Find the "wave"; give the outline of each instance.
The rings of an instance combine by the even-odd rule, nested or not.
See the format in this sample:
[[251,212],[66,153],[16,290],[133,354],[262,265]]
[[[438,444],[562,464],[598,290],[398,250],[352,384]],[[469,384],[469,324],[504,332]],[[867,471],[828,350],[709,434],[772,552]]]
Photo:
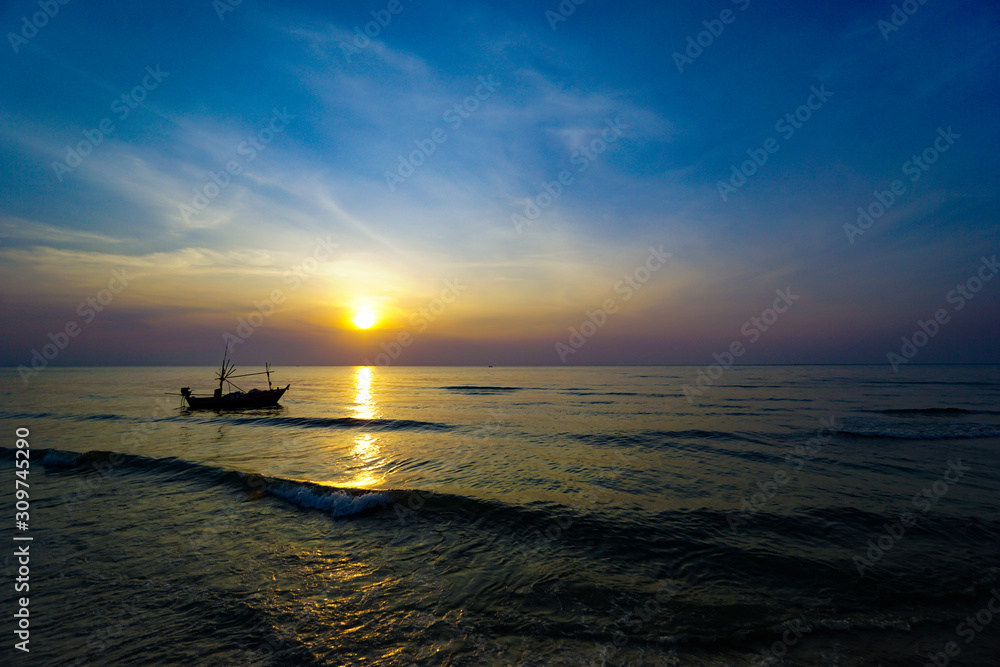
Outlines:
[[647,447],[678,446],[677,440],[699,443],[706,440],[717,442],[746,442],[756,444],[773,444],[764,439],[755,437],[745,433],[730,431],[720,431],[696,429],[674,431],[668,430],[653,430],[636,432],[602,433],[570,433],[564,435],[589,444],[614,446],[621,445],[629,445]]
[[[48,448],[38,448],[30,450],[30,457],[50,470],[84,474],[95,473],[108,474],[118,468],[143,473],[168,475],[177,480],[196,479],[209,484],[223,486],[246,493],[249,499],[269,495],[299,506],[332,512],[338,516],[356,513],[386,504],[403,503],[412,509],[417,506],[465,516],[506,515],[513,520],[529,517],[542,521],[550,515],[546,511],[519,507],[496,501],[418,489],[372,489],[330,486],[313,482],[264,475],[257,472],[245,472],[173,457],[157,458],[105,450],[77,452]],[[17,449],[0,446],[0,459],[14,461]]]
[[[75,474],[108,473],[118,470],[167,476],[173,481],[196,480],[210,485],[226,487],[245,494],[249,500],[268,495],[304,508],[318,509],[342,516],[359,513],[385,505],[398,504],[406,508],[428,511],[432,521],[465,518],[474,523],[488,518],[490,522],[509,527],[546,526],[559,517],[573,516],[573,533],[584,541],[595,545],[605,544],[609,531],[621,534],[621,543],[625,544],[638,528],[635,522],[613,517],[611,521],[581,513],[582,508],[552,503],[512,504],[504,501],[415,489],[371,489],[330,486],[307,481],[268,476],[257,472],[245,472],[173,457],[156,458],[105,450],[76,452],[53,449],[31,449],[31,460],[40,460],[47,469]],[[14,460],[16,449],[0,446],[0,458]],[[691,530],[689,517],[679,520]],[[715,516],[711,524],[725,521]]]
[[[845,631],[858,630],[897,630],[905,632],[912,632],[912,627],[908,618],[881,615],[877,616],[855,616],[839,618],[804,619],[806,627],[811,631],[820,630]],[[787,623],[774,630],[784,632],[788,627]]]
[[123,421],[131,419],[125,415],[115,414],[93,414],[51,413],[46,412],[32,413],[25,413],[13,412],[11,413],[1,413],[0,417],[7,419],[18,420],[59,419],[77,421]]
[[[210,484],[225,486],[246,493],[248,501],[267,495],[300,507],[321,510],[335,517],[352,516],[393,503],[401,492],[332,487],[305,481],[266,476],[258,473],[247,473],[174,458],[159,459],[111,451],[95,450],[82,453],[51,449],[31,450],[32,459],[39,458],[47,469],[81,472],[99,472],[106,474],[119,467],[146,472],[171,474],[184,478],[197,478]],[[13,458],[15,450],[1,447],[6,458]]]
[[453,386],[445,386],[440,388],[444,390],[468,394],[488,394],[510,392],[519,391],[525,389],[521,387],[491,386],[487,385],[457,385]]
[[975,381],[971,380],[967,381],[929,380],[897,380],[893,379],[883,380],[868,379],[858,381],[863,384],[868,384],[886,386],[927,385],[954,386],[996,386],[998,383],[994,381]]
[[[503,546],[511,558],[523,558],[528,562],[561,562],[584,554],[595,562],[622,563],[656,561],[665,564],[659,575],[683,583],[675,602],[696,611],[700,600],[684,591],[717,590],[720,585],[739,589],[747,578],[767,586],[796,588],[803,600],[838,597],[837,591],[853,578],[855,549],[880,532],[893,515],[844,507],[807,508],[793,515],[761,511],[734,533],[728,520],[742,517],[736,502],[727,510],[704,508],[653,512],[623,512],[587,502],[576,506],[547,502],[516,503],[414,489],[356,489],[240,471],[174,458],[154,458],[108,451],[73,452],[50,449],[32,451],[32,459],[40,458],[51,474],[86,475],[116,469],[116,474],[137,474],[172,483],[192,483],[226,489],[248,501],[265,499],[340,519],[356,520],[374,516],[373,532],[384,528],[382,519],[397,515],[417,533],[421,524],[434,528],[485,531],[488,543]],[[916,604],[947,602],[957,595],[965,598],[994,583],[983,579],[983,561],[969,557],[966,545],[994,541],[1000,534],[1000,522],[929,515],[921,520],[921,537],[907,538],[907,549],[919,539],[948,545],[954,556],[945,576],[936,568],[881,569],[879,590],[870,590],[866,582],[848,583],[842,598],[884,612]],[[763,632],[788,619],[788,614],[806,614],[815,629],[885,628],[902,629],[902,622],[891,618],[866,619],[801,606],[799,610],[748,608],[736,602],[711,602],[704,612],[731,614],[726,632]],[[686,622],[668,633],[690,643],[719,637]],[[0,447],[0,457],[12,461],[17,450]],[[648,594],[637,594],[643,603]]]
[[319,485],[282,479],[260,477],[265,481],[267,494],[284,500],[300,507],[325,511],[336,517],[350,516],[393,503],[393,497],[387,493],[372,492],[354,494]]
[[[395,503],[409,511],[418,508],[437,511],[451,518],[455,515],[480,518],[487,516],[508,524],[543,522],[551,518],[551,511],[517,506],[498,501],[417,489],[372,489],[330,486],[313,482],[264,475],[257,472],[244,472],[172,457],[156,458],[105,450],[93,450],[81,453],[50,448],[30,450],[31,460],[40,460],[47,469],[83,474],[94,473],[109,474],[117,468],[143,473],[168,475],[177,480],[195,479],[208,484],[226,487],[245,494],[248,500],[270,496],[303,508],[321,510],[339,517],[357,514]],[[0,446],[0,459],[14,460],[16,449]]]
[[407,430],[446,431],[455,429],[455,426],[438,422],[431,422],[403,419],[366,419],[349,417],[335,418],[269,416],[227,415],[222,416],[215,414],[210,416],[200,413],[188,413],[152,418],[148,417],[140,418],[117,414],[95,414],[11,413],[2,415],[2,417],[21,420],[34,419],[59,419],[71,421],[115,421],[156,422],[198,419],[206,423],[224,422],[230,424],[258,426],[270,426],[294,428],[362,428],[372,430]]
[[56,418],[59,416],[54,413],[42,412],[35,413],[25,412],[14,412],[0,411],[0,418],[13,420],[20,419],[35,419]]
[[859,437],[910,439],[992,438],[990,437],[1000,437],[1000,426],[989,424],[962,422],[938,421],[895,420],[871,418],[856,418],[848,417],[840,420],[836,430],[842,434]]
[[595,390],[570,389],[559,392],[567,395],[580,397],[585,396],[630,396],[654,398],[667,398],[681,395],[680,393],[674,394],[652,393],[630,392],[603,391]]
[[46,468],[53,467],[57,468],[62,467],[75,467],[79,465],[81,456],[79,453],[56,450],[48,450],[41,461]]
[[908,408],[892,409],[874,410],[870,411],[883,414],[916,415],[956,415],[979,414],[1000,414],[1000,411],[992,410],[976,410],[963,408],[945,407],[939,407],[935,408]]
[[430,422],[402,419],[367,419],[347,417],[339,418],[295,417],[229,417],[221,418],[215,417],[213,421],[221,420],[230,423],[258,426],[271,426],[295,428],[364,428],[374,430],[428,430],[439,431],[454,430],[454,426],[437,422]]

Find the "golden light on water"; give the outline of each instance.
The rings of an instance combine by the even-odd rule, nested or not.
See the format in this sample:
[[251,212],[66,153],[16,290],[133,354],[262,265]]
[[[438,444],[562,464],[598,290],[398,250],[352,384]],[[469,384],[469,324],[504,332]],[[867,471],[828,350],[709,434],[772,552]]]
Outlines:
[[[354,446],[351,452],[356,461],[353,467],[355,476],[344,485],[354,487],[369,488],[382,482],[382,477],[375,474],[380,457],[380,449],[377,437],[369,433],[358,433],[354,439]],[[372,393],[373,371],[370,366],[355,367],[354,383],[355,393],[352,416],[357,419],[378,419],[379,411]]]
[[357,419],[371,419],[376,418],[378,410],[372,394],[373,369],[369,366],[360,366],[355,368],[354,381],[355,392],[354,405],[352,409],[352,416]]

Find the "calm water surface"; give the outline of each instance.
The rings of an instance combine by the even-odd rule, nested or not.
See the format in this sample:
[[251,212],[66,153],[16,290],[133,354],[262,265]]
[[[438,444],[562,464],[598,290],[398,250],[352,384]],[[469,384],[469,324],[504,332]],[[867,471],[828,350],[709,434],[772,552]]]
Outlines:
[[[224,414],[183,410],[175,393],[181,386],[210,390],[212,368],[48,369],[25,386],[14,371],[3,370],[3,488],[14,489],[14,429],[31,429],[31,652],[28,664],[473,665],[925,665],[951,641],[961,652],[952,664],[995,665],[1000,651],[1000,627],[987,606],[1000,585],[1000,368],[993,366],[913,366],[896,376],[885,366],[825,367],[735,367],[690,403],[681,390],[696,379],[694,368],[281,368],[276,380],[293,385],[278,408]],[[0,606],[13,610],[16,593],[5,585]],[[1,522],[13,534],[13,506],[7,502]],[[8,555],[3,563],[10,581],[16,565]],[[959,625],[982,610],[978,625]]]

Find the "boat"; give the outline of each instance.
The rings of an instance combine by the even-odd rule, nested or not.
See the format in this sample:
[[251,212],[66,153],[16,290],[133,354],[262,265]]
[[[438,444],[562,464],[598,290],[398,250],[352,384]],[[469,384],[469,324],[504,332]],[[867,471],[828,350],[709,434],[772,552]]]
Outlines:
[[[289,388],[290,384],[283,388],[273,386],[270,377],[271,370],[269,364],[265,364],[265,371],[238,375],[234,374],[236,368],[225,353],[221,368],[216,375],[220,385],[211,396],[195,396],[189,387],[181,388],[180,393],[191,409],[203,409],[226,410],[277,406],[280,399]],[[245,391],[231,381],[235,378],[246,377],[267,374],[268,389],[252,389]],[[228,384],[232,391],[223,395],[223,387]]]

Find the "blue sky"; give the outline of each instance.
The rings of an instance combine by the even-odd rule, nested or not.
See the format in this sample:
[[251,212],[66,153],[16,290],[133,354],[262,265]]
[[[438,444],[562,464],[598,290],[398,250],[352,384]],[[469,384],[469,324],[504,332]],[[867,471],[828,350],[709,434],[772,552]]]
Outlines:
[[[223,338],[278,289],[284,299],[240,345],[244,362],[365,364],[405,334],[410,342],[391,363],[562,363],[557,346],[610,298],[617,307],[566,363],[709,363],[786,287],[802,297],[748,349],[743,363],[882,362],[941,307],[951,315],[912,362],[999,361],[1000,280],[988,282],[959,310],[946,296],[998,251],[998,81],[1000,9],[992,2],[911,3],[890,31],[894,3],[610,3],[588,0],[551,27],[560,3],[274,3],[246,0],[224,12],[209,0],[187,3],[68,3],[43,22],[38,2],[9,2],[0,13],[5,39],[0,85],[0,270],[3,317],[0,364],[24,365],[70,322],[82,327],[52,364],[213,363]],[[644,263],[652,246],[671,256],[628,300],[615,286]],[[77,307],[124,268],[129,283],[89,322]],[[862,235],[844,230],[898,179],[905,189]],[[71,170],[66,150],[94,138],[102,122],[114,128]],[[739,187],[720,194],[720,186],[753,155],[767,157]],[[423,145],[413,172],[388,186],[386,177]],[[452,303],[436,305],[449,279],[464,286]],[[530,224],[516,225],[531,200],[546,204]],[[363,331],[350,324],[359,312],[370,312],[379,324]],[[915,172],[905,164],[926,150],[936,161]],[[705,45],[678,71],[690,38]],[[328,258],[316,260],[317,238],[337,246]],[[562,173],[572,177],[553,200],[545,198]],[[367,26],[374,39],[354,41]],[[199,191],[208,205],[195,214]],[[434,321],[418,314],[434,305]]]

